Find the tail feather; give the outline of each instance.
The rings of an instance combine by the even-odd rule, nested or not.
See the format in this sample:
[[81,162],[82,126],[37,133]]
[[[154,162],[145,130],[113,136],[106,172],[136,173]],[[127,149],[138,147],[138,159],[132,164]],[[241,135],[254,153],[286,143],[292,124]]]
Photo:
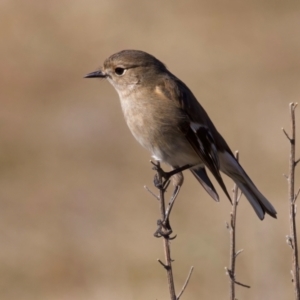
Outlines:
[[219,197],[215,189],[208,176],[204,167],[197,167],[199,168],[189,169],[207,192],[215,201],[219,202]]
[[248,183],[243,183],[233,178],[238,186],[250,203],[258,216],[262,221],[264,218],[265,213],[267,213],[271,216],[275,218],[276,218],[276,212],[274,208],[270,203],[258,190],[253,184],[251,185],[246,184]]
[[250,203],[254,209],[259,218],[263,221],[265,213],[266,213],[275,218],[276,218],[277,213],[275,209],[269,201],[261,194],[252,181],[246,173],[238,162],[230,153],[226,152],[219,152],[220,163],[220,167],[221,171],[233,179]]

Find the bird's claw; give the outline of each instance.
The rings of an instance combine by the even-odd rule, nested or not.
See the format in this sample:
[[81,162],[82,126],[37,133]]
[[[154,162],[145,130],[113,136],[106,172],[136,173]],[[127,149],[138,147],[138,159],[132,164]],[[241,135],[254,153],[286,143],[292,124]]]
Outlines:
[[171,227],[170,226],[168,221],[163,221],[159,220],[157,221],[158,229],[155,231],[154,236],[158,238],[163,237],[168,239],[171,240],[175,239],[177,235],[173,236],[175,237],[170,237],[173,231]]
[[156,174],[155,174],[153,182],[154,182],[154,186],[159,189],[163,189],[164,183],[162,182],[161,181],[158,175]]

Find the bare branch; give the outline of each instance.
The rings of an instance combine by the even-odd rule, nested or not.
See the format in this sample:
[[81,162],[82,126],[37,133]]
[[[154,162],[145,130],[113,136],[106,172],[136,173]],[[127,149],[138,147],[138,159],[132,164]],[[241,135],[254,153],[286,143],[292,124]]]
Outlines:
[[[244,284],[235,280],[234,275],[231,270],[226,267],[225,266],[226,273],[230,278],[233,284],[236,284],[246,288],[251,288],[251,286]],[[236,299],[235,297],[234,299]]]
[[[230,268],[225,267],[226,271],[226,274],[229,276],[230,280],[229,285],[230,283],[230,300],[235,300],[235,284],[241,285],[241,286],[249,288],[251,287],[249,286],[241,283],[235,280],[235,269],[236,259],[239,254],[243,251],[242,249],[236,252],[236,225],[237,207],[239,202],[242,195],[242,194],[238,189],[237,185],[235,184],[233,188],[232,207],[232,209],[230,215],[230,224],[226,223],[228,229],[230,233]],[[235,155],[237,160],[239,160],[239,154],[236,150]]]
[[157,259],[157,261],[166,269],[169,267],[163,263],[160,259]]
[[296,216],[296,205],[295,203],[300,191],[300,188],[295,195],[295,168],[299,161],[299,158],[297,161],[295,160],[296,142],[296,135],[295,114],[295,110],[297,106],[297,103],[289,103],[290,110],[291,136],[290,138],[284,130],[284,134],[288,137],[290,144],[289,168],[288,185],[288,192],[290,211],[290,234],[286,238],[287,244],[291,247],[292,251],[292,270],[295,298],[296,300],[300,300],[300,282],[299,269],[298,246],[297,239]]
[[160,200],[159,197],[160,196],[158,196],[153,192],[145,185],[144,188],[154,197],[159,201]]
[[283,127],[282,129],[283,131],[289,141],[291,141],[291,139]]
[[181,291],[177,297],[177,300],[179,300],[186,288],[188,284],[192,274],[194,267],[192,266],[190,270],[186,280],[183,286]]
[[234,283],[243,287],[247,288],[251,288],[251,286],[244,284],[235,280],[234,279]]
[[243,194],[241,191],[237,199],[237,204],[238,204]]
[[172,234],[172,230],[169,219],[173,206],[180,190],[180,186],[176,186],[168,204],[166,210],[165,195],[166,190],[168,187],[170,182],[169,178],[177,173],[191,167],[187,165],[171,171],[167,173],[162,170],[159,162],[152,162],[151,160],[151,164],[155,167],[152,168],[157,171],[154,178],[154,184],[159,191],[159,196],[154,195],[146,186],[146,190],[147,190],[159,200],[160,208],[160,220],[157,221],[158,227],[154,235],[154,236],[163,238],[164,251],[165,255],[165,263],[158,259],[158,262],[163,266],[167,273],[168,284],[169,290],[170,300],[177,300],[181,297],[187,286],[191,276],[194,267],[192,267],[184,285],[178,297],[176,297],[174,281],[173,274],[172,265],[171,252],[170,241],[176,238],[176,234],[174,237],[169,236]]
[[236,259],[238,255],[242,252],[243,252],[243,249],[241,249],[237,251],[235,255],[235,257]]

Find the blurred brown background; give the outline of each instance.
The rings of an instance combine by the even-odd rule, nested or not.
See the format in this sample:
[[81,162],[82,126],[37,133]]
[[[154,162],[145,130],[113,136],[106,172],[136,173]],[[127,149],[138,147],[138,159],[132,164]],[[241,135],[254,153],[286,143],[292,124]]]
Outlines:
[[[282,175],[288,168],[289,145],[281,131],[281,127],[289,128],[288,102],[300,101],[300,1],[257,0],[253,1],[195,0],[139,1],[135,0],[39,1],[1,0],[0,5],[1,58],[0,81],[1,104],[0,191],[0,299],[46,299],[168,299],[165,271],[155,260],[163,257],[162,241],[153,237],[159,215],[158,204],[143,188],[145,184],[152,188],[153,172],[149,163],[150,155],[138,145],[125,125],[116,92],[106,81],[82,79],[85,74],[98,68],[106,57],[122,49],[140,49],[155,55],[192,89],[232,148],[240,150],[242,164],[254,181],[277,208],[278,220],[267,217],[263,222],[259,221],[249,204],[243,199],[238,210],[238,249],[245,249],[237,263],[238,280],[251,285],[251,290],[237,287],[238,299],[293,299],[293,289],[290,276],[291,262],[290,250],[284,238],[289,233],[287,196],[287,184]],[[228,281],[223,267],[228,266],[229,237],[224,223],[229,220],[230,204],[220,189],[221,203],[214,203],[190,174],[186,172],[186,179],[171,218],[174,231],[179,235],[172,245],[177,291],[181,288],[191,264],[195,266],[195,272],[182,299],[228,299]],[[300,125],[300,107],[296,113]],[[227,187],[231,188],[232,182],[226,179]]]

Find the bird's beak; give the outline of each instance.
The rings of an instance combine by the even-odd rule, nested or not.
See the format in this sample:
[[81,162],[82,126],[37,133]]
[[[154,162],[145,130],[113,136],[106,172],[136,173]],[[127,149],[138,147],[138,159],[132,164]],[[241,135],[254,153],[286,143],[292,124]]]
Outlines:
[[105,78],[108,76],[105,73],[100,70],[96,71],[89,73],[88,74],[83,77],[85,78]]

